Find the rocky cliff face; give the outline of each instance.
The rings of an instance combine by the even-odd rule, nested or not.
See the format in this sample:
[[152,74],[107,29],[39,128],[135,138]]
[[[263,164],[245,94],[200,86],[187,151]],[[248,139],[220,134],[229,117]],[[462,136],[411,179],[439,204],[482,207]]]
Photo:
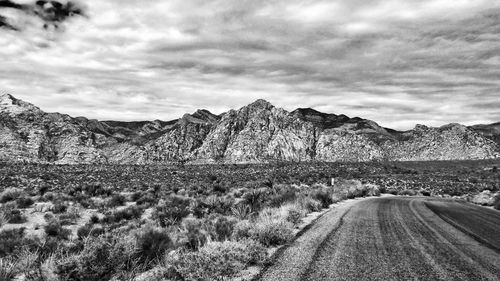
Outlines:
[[357,117],[351,118],[344,115],[326,114],[310,109],[300,109],[290,112],[277,108],[262,99],[237,110],[232,110],[219,116],[202,109],[167,123],[159,120],[138,122],[98,121],[80,117],[74,118],[60,113],[45,113],[35,106],[4,94],[0,99],[0,160],[61,163],[137,163],[141,164],[178,162],[203,163],[256,163],[268,161],[349,161],[483,159],[500,157],[500,150],[495,125],[466,127],[458,124],[451,124],[435,129],[418,124],[413,130],[401,132],[381,127],[375,122]]

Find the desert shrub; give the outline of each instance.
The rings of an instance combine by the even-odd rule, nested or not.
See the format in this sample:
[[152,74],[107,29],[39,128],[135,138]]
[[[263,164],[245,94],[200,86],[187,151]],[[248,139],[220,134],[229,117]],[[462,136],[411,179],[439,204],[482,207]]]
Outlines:
[[99,221],[99,216],[96,214],[92,214],[90,217],[89,222],[93,224],[98,223]]
[[302,206],[302,208],[309,211],[310,212],[314,212],[319,211],[322,209],[322,205],[321,202],[318,201],[309,197],[303,196],[298,199],[298,203]]
[[18,198],[17,197],[16,202],[18,207],[21,208],[27,208],[33,205],[34,203],[34,202],[30,197],[24,196],[22,196]]
[[25,233],[25,228],[19,228],[15,229],[11,229],[5,230],[0,231],[0,257],[5,257],[3,256],[11,255],[19,248],[24,245]]
[[386,193],[394,195],[398,195],[398,190],[393,188],[390,188],[386,190]]
[[230,194],[231,194],[236,198],[241,198],[247,190],[248,189],[242,188],[235,188],[237,189],[232,189]]
[[38,191],[39,195],[43,196],[44,194],[50,190],[50,186],[47,184],[43,184],[38,187]]
[[203,228],[203,222],[201,219],[197,219],[192,217],[188,217],[184,219],[183,218],[181,231],[180,231],[177,243],[182,246],[189,249],[195,250],[202,246],[207,242],[209,234]]
[[295,225],[299,224],[300,223],[302,218],[306,215],[307,211],[299,204],[298,203],[294,203],[290,204],[290,203],[280,207],[279,209],[283,216],[285,217],[286,221],[290,222]]
[[205,207],[206,209],[205,213],[209,214],[216,213],[224,215],[230,214],[233,206],[234,206],[234,199],[227,197],[219,197],[214,195],[210,195],[212,196],[209,196],[203,200],[201,206]]
[[251,210],[249,206],[244,204],[237,204],[231,208],[231,213],[232,215],[240,220],[244,220],[249,218],[250,217],[252,213]]
[[59,280],[59,278],[56,273],[56,258],[54,254],[52,254],[48,256],[42,261],[40,263],[38,271],[40,275],[39,278],[34,279],[36,278],[28,279],[29,280],[36,280],[51,281],[55,281]]
[[93,197],[98,196],[110,196],[112,193],[112,189],[110,188],[103,187],[103,185],[101,183],[97,182],[93,183],[88,183],[83,186],[82,191],[89,195]]
[[236,240],[241,240],[251,238],[252,234],[252,232],[253,224],[251,223],[247,220],[243,220],[236,223],[233,230],[232,238]]
[[190,208],[191,200],[186,197],[175,195],[171,195],[165,200],[160,202],[155,208],[152,214],[152,218],[156,221],[163,227],[175,224],[179,222],[190,213]]
[[39,269],[40,262],[40,255],[39,251],[32,251],[28,249],[24,249],[16,256],[16,262],[19,270],[24,276],[26,280],[44,280]]
[[353,186],[348,188],[346,196],[349,199],[351,199],[362,196],[361,195],[361,190]]
[[343,200],[347,199],[346,194],[340,193],[334,193],[334,195],[333,193],[331,197],[332,199],[332,203],[337,203]]
[[143,192],[140,192],[139,191],[132,193],[131,198],[131,199],[133,202],[137,202],[143,195]]
[[27,217],[21,211],[17,209],[10,209],[12,210],[7,210],[5,213],[8,223],[15,224],[21,224],[26,222],[27,221]]
[[52,210],[52,212],[55,214],[63,213],[67,211],[68,207],[68,205],[62,202],[57,202],[53,205]]
[[0,207],[0,209],[4,210],[5,211],[9,211],[17,208],[18,207],[16,202],[14,201],[10,201],[2,204],[4,205]]
[[374,184],[366,184],[363,186],[366,191],[364,192],[367,193],[363,196],[380,196],[381,193],[380,190],[379,186],[378,186]]
[[104,229],[101,227],[93,225],[88,223],[78,228],[77,233],[77,235],[78,239],[82,239],[92,236],[96,237],[105,233]]
[[277,190],[275,194],[271,195],[269,199],[268,198],[269,206],[272,207],[279,207],[287,203],[295,201],[297,198],[297,192],[294,188],[290,187],[289,188],[285,188],[280,190]]
[[288,221],[282,216],[280,214],[279,210],[273,209],[264,209],[259,215],[259,217],[257,218],[251,231],[251,236],[262,244],[266,246],[272,246],[281,245],[286,243],[290,241],[293,237],[293,224]]
[[260,263],[266,258],[266,252],[264,247],[253,242],[246,243],[246,242],[225,241],[223,242],[211,242],[204,246],[197,252],[187,252],[181,253],[177,259],[173,262],[174,266],[184,280],[225,280],[233,277],[248,265],[253,264]]
[[21,196],[22,194],[22,190],[18,188],[6,188],[0,195],[0,203],[4,203],[15,200]]
[[56,193],[49,191],[50,192],[46,192],[41,198],[42,201],[54,201],[57,196],[56,197]]
[[26,236],[24,227],[20,228],[12,229],[7,229],[0,231],[0,257],[11,257],[18,256],[26,249],[32,250],[40,248],[43,243],[37,236]]
[[53,213],[49,212],[47,213],[45,213],[43,217],[45,220],[47,222],[55,218],[55,215]]
[[159,228],[155,228],[150,226],[146,226],[146,227],[139,230],[135,233],[136,252],[139,259],[144,262],[156,259],[163,256],[166,251],[173,248],[174,245],[172,240],[165,229]]
[[358,180],[343,180],[345,181],[340,181],[337,188],[346,193],[346,198],[351,199],[358,197],[362,197],[367,195],[368,189]]
[[424,196],[431,196],[431,192],[430,192],[426,190],[422,190],[420,191],[423,197]]
[[123,195],[119,194],[114,194],[110,199],[108,203],[108,206],[111,207],[123,206],[125,204],[126,200],[126,199]]
[[258,189],[251,189],[244,194],[243,197],[243,201],[246,204],[251,208],[252,212],[257,212],[261,207],[264,200],[264,198],[267,194],[267,192],[265,188],[260,188]]
[[212,239],[218,241],[222,241],[226,240],[230,238],[233,232],[234,227],[237,222],[237,219],[232,217],[223,216],[219,214],[215,214],[208,217],[205,222],[204,227],[207,231],[211,238]]
[[259,265],[264,264],[267,260],[267,251],[265,247],[257,241],[252,239],[247,239],[240,241],[245,247],[244,251],[247,257],[246,260],[247,264],[252,265]]
[[202,218],[208,215],[209,212],[208,207],[205,203],[203,199],[199,198],[197,198],[192,201],[190,205],[190,211],[194,216],[198,218]]
[[212,188],[213,192],[224,194],[225,193],[228,191],[228,187],[225,186],[219,183],[215,183]]
[[86,240],[82,251],[70,254],[64,257],[58,262],[56,272],[59,276],[61,280],[109,280],[114,273],[121,270],[131,269],[132,266],[137,265],[133,262],[134,246],[132,241],[126,237],[118,237],[110,238],[102,236]]
[[81,208],[75,205],[72,205],[68,207],[66,212],[60,215],[59,218],[60,219],[62,224],[66,225],[67,224],[75,224],[77,221],[81,216]]
[[417,195],[417,191],[409,189],[404,189],[406,190],[402,190],[397,193],[397,195],[408,196],[415,196]]
[[120,222],[124,220],[130,220],[140,218],[143,212],[143,209],[137,206],[133,205],[130,206],[119,210],[116,210],[112,212],[107,214],[102,220],[102,222],[107,223],[116,223]]
[[44,227],[44,231],[47,236],[53,237],[57,237],[61,239],[68,239],[71,234],[71,230],[62,227],[61,223],[56,219],[51,219]]
[[327,189],[320,189],[312,192],[311,197],[321,203],[322,207],[324,208],[328,208],[330,204],[334,203],[333,202],[330,192],[329,193]]
[[84,197],[80,195],[81,196],[75,196],[73,200],[86,209],[93,209],[97,208],[97,206],[92,198]]
[[149,205],[156,204],[158,201],[157,197],[152,193],[151,192],[147,192],[147,193],[143,195],[138,199],[136,200],[136,204],[139,205]]

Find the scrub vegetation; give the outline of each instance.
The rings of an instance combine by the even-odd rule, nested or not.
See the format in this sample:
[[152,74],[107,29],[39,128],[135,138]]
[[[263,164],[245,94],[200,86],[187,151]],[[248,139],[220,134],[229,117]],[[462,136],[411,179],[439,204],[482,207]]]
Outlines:
[[497,169],[498,161],[468,161],[463,162],[337,163],[276,163],[264,165],[137,166],[129,165],[65,165],[5,164],[0,167],[0,280],[20,278],[27,280],[218,280],[234,278],[246,267],[269,263],[269,249],[289,243],[294,239],[298,227],[309,213],[320,211],[341,200],[390,193],[401,195],[440,196],[471,200],[478,194],[491,194],[491,205],[498,207],[499,198],[494,196],[500,188],[500,173]]

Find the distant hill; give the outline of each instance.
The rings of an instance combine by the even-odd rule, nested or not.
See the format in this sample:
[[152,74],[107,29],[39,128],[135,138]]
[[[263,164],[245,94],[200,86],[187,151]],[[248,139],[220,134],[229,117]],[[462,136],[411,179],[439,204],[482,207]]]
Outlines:
[[276,107],[264,100],[258,100],[237,110],[232,110],[220,115],[213,114],[206,110],[199,110],[192,114],[185,114],[182,118],[170,121],[140,121],[136,122],[100,121],[57,113],[46,113],[33,105],[6,94],[0,96],[0,160],[66,164],[87,163],[101,163],[136,164],[181,162],[196,163],[256,163],[272,161],[318,161],[429,160],[491,159],[500,157],[500,123],[467,127],[459,124],[450,124],[437,128],[420,125],[409,131],[399,131],[379,126],[376,122],[362,118],[323,113],[309,108],[300,108],[291,112]]

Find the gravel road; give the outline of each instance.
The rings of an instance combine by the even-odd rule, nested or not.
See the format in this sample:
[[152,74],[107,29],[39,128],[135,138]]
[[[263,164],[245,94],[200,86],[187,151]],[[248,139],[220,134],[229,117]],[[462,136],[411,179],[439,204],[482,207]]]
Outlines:
[[292,244],[280,253],[275,263],[264,271],[259,280],[442,280],[500,280],[500,211],[449,200],[415,197],[381,197],[347,202],[335,208],[324,215],[307,231]]

